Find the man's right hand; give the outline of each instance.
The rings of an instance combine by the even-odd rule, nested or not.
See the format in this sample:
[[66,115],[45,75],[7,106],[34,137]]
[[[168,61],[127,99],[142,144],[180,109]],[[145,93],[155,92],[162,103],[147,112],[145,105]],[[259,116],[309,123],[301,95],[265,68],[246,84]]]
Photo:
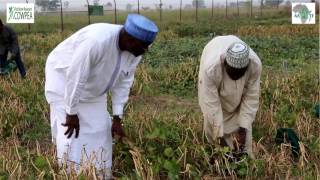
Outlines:
[[116,116],[113,116],[112,130],[112,136],[115,137],[113,136],[118,135],[120,137],[120,141],[125,135],[122,125],[121,120],[121,118],[120,117],[115,115]]
[[66,134],[67,138],[70,138],[72,136],[74,131],[75,131],[75,138],[78,138],[80,129],[79,120],[78,116],[76,115],[68,115],[67,113],[66,119],[66,123],[62,123],[61,125],[65,127],[69,127],[68,128],[64,134],[65,136]]
[[219,137],[218,140],[220,146],[224,147],[228,147],[228,145],[224,138],[225,137]]
[[240,127],[237,134],[236,138],[238,143],[236,147],[237,151],[241,151],[240,152],[244,151],[245,147],[246,140],[246,136],[247,130],[244,128]]
[[16,59],[17,55],[15,53],[11,53],[11,54],[8,60],[10,61],[14,61]]

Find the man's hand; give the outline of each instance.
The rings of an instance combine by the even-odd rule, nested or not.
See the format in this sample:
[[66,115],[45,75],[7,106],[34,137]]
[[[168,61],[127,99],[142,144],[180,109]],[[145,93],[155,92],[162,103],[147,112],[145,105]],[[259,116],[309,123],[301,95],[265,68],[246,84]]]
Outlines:
[[228,147],[228,145],[224,138],[225,137],[222,137],[218,138],[219,145],[223,147]]
[[113,116],[112,130],[112,136],[115,137],[113,136],[117,135],[120,137],[120,141],[125,135],[124,131],[122,127],[121,118],[118,116]]
[[247,130],[244,128],[240,127],[237,134],[237,142],[239,143],[238,146],[239,147],[235,147],[240,151],[243,151],[245,146],[246,140],[246,134]]
[[9,59],[10,61],[14,61],[16,59],[17,55],[13,53],[12,53]]
[[79,120],[78,116],[76,115],[68,115],[67,113],[66,119],[66,123],[61,124],[62,126],[67,127],[68,127],[68,128],[64,134],[65,136],[66,134],[67,138],[69,138],[73,135],[74,129],[75,131],[75,138],[78,138],[80,129]]

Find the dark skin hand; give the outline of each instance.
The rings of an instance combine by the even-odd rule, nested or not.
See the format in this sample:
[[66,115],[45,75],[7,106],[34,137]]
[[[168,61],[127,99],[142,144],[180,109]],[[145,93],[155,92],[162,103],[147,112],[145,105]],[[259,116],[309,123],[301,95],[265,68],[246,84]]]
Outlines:
[[[236,137],[237,143],[234,144],[236,152],[237,151],[243,151],[245,146],[246,138],[246,129],[241,127],[240,127],[237,133]],[[228,147],[228,145],[223,137],[220,137],[218,143],[219,141],[219,145],[223,147]]]
[[16,58],[16,54],[11,54],[10,60],[14,60]]
[[223,137],[220,137],[219,140],[219,145],[223,147],[228,147],[228,145]]
[[242,127],[240,127],[237,134],[236,138],[238,143],[235,147],[236,147],[236,151],[241,151],[241,153],[244,149],[246,140],[246,129]]
[[113,116],[113,120],[112,127],[111,132],[112,130],[112,135],[113,137],[117,135],[118,136],[120,137],[120,141],[124,136],[125,138],[125,134],[122,126],[121,119],[119,116]]
[[66,123],[62,123],[61,125],[65,127],[68,127],[65,133],[63,134],[66,135],[68,139],[72,137],[74,130],[75,132],[75,138],[78,138],[80,129],[79,120],[78,116],[76,115],[67,115],[66,118]]
[[[236,136],[237,142],[235,143],[234,144],[235,149],[230,153],[228,153],[224,156],[228,159],[229,162],[238,161],[242,159],[240,158],[244,155],[248,155],[247,154],[243,152],[245,146],[246,136],[246,129],[241,127],[240,127],[238,131]],[[219,137],[221,138],[218,138],[218,142],[221,147],[228,147],[228,145],[223,137]],[[214,164],[216,159],[217,158],[213,156],[210,160],[210,164]]]

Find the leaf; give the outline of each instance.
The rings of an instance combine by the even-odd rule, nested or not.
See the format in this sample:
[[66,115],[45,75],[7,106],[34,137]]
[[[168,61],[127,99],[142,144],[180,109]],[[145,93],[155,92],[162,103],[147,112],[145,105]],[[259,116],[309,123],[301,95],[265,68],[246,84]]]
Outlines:
[[243,168],[240,168],[237,172],[239,173],[236,173],[240,176],[246,176],[247,174],[247,170],[244,166]]
[[169,161],[167,159],[164,163],[164,168],[169,171],[174,169],[174,165]]
[[156,128],[153,132],[147,135],[147,138],[150,139],[154,139],[158,137],[159,137],[160,133],[160,129],[158,128]]
[[166,148],[164,151],[164,155],[168,157],[173,157],[174,153],[172,149],[173,148]]
[[37,168],[41,169],[45,168],[47,163],[45,157],[41,156],[37,156],[39,157],[36,157],[35,162],[35,166],[36,164]]

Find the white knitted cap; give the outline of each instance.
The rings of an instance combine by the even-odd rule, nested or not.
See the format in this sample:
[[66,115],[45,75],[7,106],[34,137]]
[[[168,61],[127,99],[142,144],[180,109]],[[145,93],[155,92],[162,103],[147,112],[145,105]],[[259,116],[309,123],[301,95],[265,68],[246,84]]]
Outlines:
[[229,46],[229,47],[227,50],[226,57],[226,61],[228,65],[232,67],[237,69],[241,69],[246,67],[248,66],[250,61],[248,57],[249,57],[249,48],[245,43],[241,42],[236,42]]

